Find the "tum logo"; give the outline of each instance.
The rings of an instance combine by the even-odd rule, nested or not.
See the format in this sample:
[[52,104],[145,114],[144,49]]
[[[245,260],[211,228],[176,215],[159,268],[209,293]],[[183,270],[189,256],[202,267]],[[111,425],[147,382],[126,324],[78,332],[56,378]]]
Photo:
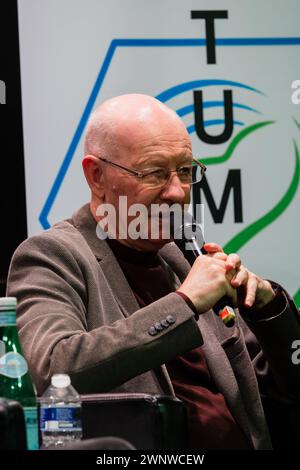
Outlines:
[[[252,99],[252,95],[263,96],[262,92],[244,83],[218,78],[216,79],[202,79],[181,83],[161,92],[156,98],[166,104],[171,106],[183,120],[190,136],[195,135],[205,145],[213,146],[223,144],[223,153],[217,156],[205,158],[200,158],[201,162],[208,166],[224,163],[231,158],[241,142],[255,131],[271,123],[270,121],[255,119],[263,114],[246,102]],[[231,194],[233,197],[234,223],[243,223],[243,217],[241,169],[230,169],[227,174],[222,195],[218,205],[207,180],[205,176],[200,183],[193,185],[193,211],[195,217],[197,204],[203,204],[203,195],[208,206],[214,223],[219,224],[223,222]],[[212,99],[208,92],[210,87],[217,88],[216,98]],[[249,126],[243,119],[251,116]],[[209,131],[213,127],[218,127],[218,133]],[[208,110],[211,119],[205,117]],[[240,111],[243,118],[239,119]],[[215,111],[217,115],[212,115]],[[182,103],[179,107],[178,102]]]
[[0,104],[6,104],[6,86],[4,81],[0,80]]
[[[235,223],[243,222],[242,203],[241,180],[241,171],[237,169],[229,171],[219,207],[216,204],[211,190],[205,175],[203,180],[193,188],[193,205],[195,214],[195,208],[201,201],[201,191],[203,191],[213,219],[215,223],[222,223],[225,213],[231,190],[233,190],[234,212],[234,219]],[[210,135],[205,128],[204,113],[204,107],[203,92],[195,89],[193,93],[194,103],[194,113],[195,131],[199,139],[205,143],[214,145],[227,142],[231,138],[234,128],[233,107],[232,90],[223,90],[223,101],[219,104],[224,107],[224,120],[218,122],[224,124],[223,131],[217,135]]]

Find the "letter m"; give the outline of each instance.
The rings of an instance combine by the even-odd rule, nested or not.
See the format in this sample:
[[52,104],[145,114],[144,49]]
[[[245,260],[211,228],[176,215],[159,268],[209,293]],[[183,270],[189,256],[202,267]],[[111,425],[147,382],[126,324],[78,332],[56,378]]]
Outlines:
[[241,170],[236,169],[234,170],[229,170],[219,207],[216,204],[206,177],[204,176],[201,182],[197,183],[192,186],[193,190],[193,213],[197,215],[196,206],[202,203],[202,191],[204,194],[213,219],[215,223],[222,223],[224,218],[225,213],[231,191],[233,192],[234,216],[234,222],[237,223],[243,222],[242,202],[241,185]]

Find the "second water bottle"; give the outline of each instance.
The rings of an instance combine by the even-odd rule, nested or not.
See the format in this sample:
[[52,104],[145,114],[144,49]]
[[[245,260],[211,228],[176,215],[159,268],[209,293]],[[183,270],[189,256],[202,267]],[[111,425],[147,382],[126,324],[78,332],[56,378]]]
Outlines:
[[81,403],[79,395],[71,384],[70,377],[65,374],[56,374],[52,376],[51,384],[39,400],[40,408],[40,427],[43,447],[56,446],[62,446],[70,442],[80,440],[82,437],[81,412]]

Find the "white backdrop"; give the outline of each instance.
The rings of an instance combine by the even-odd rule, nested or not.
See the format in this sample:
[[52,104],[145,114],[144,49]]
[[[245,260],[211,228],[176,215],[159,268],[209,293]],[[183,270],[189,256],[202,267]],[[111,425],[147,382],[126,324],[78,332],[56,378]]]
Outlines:
[[[291,103],[292,82],[300,77],[300,29],[298,23],[300,4],[298,0],[205,1],[193,0],[19,0],[19,18],[28,231],[31,235],[70,215],[89,199],[89,194],[81,169],[84,129],[89,114],[99,103],[112,96],[130,92],[146,93],[158,97],[180,114],[191,135],[194,154],[208,165],[207,178],[215,203],[219,207],[229,170],[238,170],[241,179],[242,221],[236,221],[231,190],[222,223],[214,223],[210,208],[202,194],[205,210],[205,239],[219,243],[230,250],[238,251],[247,266],[261,275],[282,282],[300,304],[300,286],[299,265],[300,258],[299,215],[299,159],[297,152],[300,146],[300,106]],[[229,140],[221,144],[204,144],[193,130],[195,124],[193,100],[193,90],[202,90],[205,104],[204,117],[207,134],[219,135],[224,129],[223,89],[233,91],[234,130]],[[207,64],[204,20],[191,20],[190,10],[228,10],[228,19],[215,20],[216,50],[216,64]]]

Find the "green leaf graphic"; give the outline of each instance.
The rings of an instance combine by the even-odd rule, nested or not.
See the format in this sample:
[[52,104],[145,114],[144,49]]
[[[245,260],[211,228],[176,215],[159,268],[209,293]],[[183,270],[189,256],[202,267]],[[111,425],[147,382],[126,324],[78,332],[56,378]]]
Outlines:
[[274,123],[276,121],[262,121],[264,122],[259,122],[252,125],[242,130],[232,139],[223,155],[213,157],[203,158],[197,159],[206,165],[223,163],[228,160],[232,155],[235,149],[240,142],[242,140],[251,133],[267,125]]
[[[294,300],[296,305],[297,305],[298,308],[300,308],[300,287],[299,289],[294,296]],[[294,121],[299,130],[300,130],[300,125],[298,121],[294,118],[293,119]]]
[[300,125],[298,121],[293,117],[292,118],[294,121],[299,130],[300,130]]
[[288,189],[280,201],[266,214],[256,221],[251,224],[240,232],[229,241],[224,247],[224,252],[236,252],[243,246],[252,238],[262,230],[276,220],[286,209],[293,199],[297,191],[299,185],[300,175],[299,166],[300,168],[299,156],[299,152],[295,141],[294,140],[295,158],[295,167],[294,174],[292,180]]
[[298,308],[300,308],[300,287],[299,289],[294,296],[294,301]]

